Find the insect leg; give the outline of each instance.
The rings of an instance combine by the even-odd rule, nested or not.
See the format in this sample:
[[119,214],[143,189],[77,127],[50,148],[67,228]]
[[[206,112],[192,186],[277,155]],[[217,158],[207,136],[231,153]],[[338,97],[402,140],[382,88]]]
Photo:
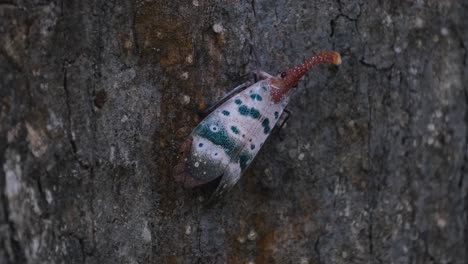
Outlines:
[[204,117],[208,115],[214,110],[233,96],[239,93],[244,90],[251,85],[251,82],[246,82],[236,87],[229,92],[227,93],[219,100],[214,104],[210,106],[204,110],[200,111],[199,114],[200,116]]
[[292,113],[289,109],[285,108],[283,112],[285,113],[285,117],[279,126],[279,128],[277,129],[281,130],[288,120],[292,114]]
[[278,134],[281,141],[285,140],[284,139],[284,137],[280,132],[281,130],[288,120],[292,113],[291,111],[285,108],[283,111],[283,113],[280,118],[280,119],[274,129],[274,132]]

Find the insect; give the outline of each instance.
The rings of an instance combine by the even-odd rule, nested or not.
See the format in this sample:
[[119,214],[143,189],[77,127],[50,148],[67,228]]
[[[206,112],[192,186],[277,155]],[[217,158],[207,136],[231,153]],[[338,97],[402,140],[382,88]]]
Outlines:
[[180,160],[175,169],[175,180],[190,188],[205,184],[221,177],[219,184],[214,194],[216,196],[224,193],[235,185],[252,161],[278,121],[288,103],[292,92],[297,85],[300,78],[306,74],[314,65],[326,62],[337,65],[341,64],[341,57],[336,51],[325,51],[309,58],[301,64],[275,76],[270,75],[264,72],[260,72],[261,80],[251,85],[245,84],[236,88],[229,94],[235,94],[217,107],[197,125],[189,136],[182,144],[180,150]]

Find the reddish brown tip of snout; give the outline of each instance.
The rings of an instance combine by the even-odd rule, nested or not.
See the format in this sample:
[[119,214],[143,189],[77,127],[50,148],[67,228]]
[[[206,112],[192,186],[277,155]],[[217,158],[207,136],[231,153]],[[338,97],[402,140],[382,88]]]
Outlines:
[[330,55],[332,58],[331,62],[336,65],[340,65],[342,62],[341,57],[339,53],[334,51],[330,51]]

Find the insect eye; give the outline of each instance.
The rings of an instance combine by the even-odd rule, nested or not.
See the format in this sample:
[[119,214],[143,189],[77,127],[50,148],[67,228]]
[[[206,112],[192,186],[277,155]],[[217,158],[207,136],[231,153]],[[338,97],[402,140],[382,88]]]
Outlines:
[[285,78],[287,74],[286,72],[282,72],[280,76],[282,77],[280,78]]

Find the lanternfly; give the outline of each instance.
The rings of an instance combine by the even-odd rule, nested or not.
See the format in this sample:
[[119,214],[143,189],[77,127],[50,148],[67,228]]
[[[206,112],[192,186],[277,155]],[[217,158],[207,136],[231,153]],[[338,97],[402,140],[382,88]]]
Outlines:
[[209,182],[221,176],[220,182],[214,195],[220,195],[234,186],[252,161],[278,121],[288,103],[292,92],[297,85],[299,79],[303,76],[315,65],[326,62],[337,65],[341,64],[341,57],[337,52],[327,51],[314,56],[308,59],[303,63],[276,76],[270,75],[264,72],[260,72],[261,80],[252,85],[244,84],[236,88],[229,94],[230,98],[217,107],[204,119],[198,124],[187,139],[182,143],[180,151],[180,160],[175,169],[175,180],[181,183],[186,187],[195,187]]

